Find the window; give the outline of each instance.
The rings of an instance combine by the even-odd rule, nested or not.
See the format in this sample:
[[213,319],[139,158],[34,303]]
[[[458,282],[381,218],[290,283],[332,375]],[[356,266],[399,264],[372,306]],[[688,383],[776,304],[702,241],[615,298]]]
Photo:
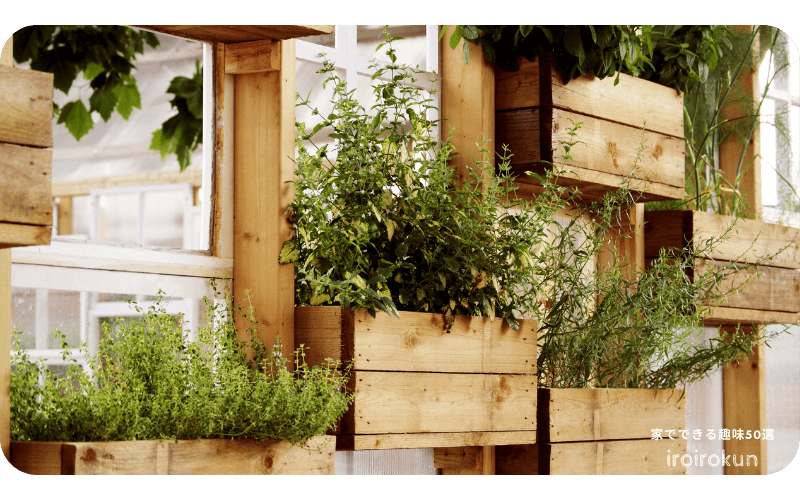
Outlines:
[[[95,128],[78,143],[62,125],[54,125],[53,177],[54,226],[51,246],[13,248],[12,253],[12,326],[26,333],[21,342],[34,356],[54,368],[63,363],[60,346],[53,344],[53,329],[60,329],[73,349],[85,342],[93,355],[100,338],[100,322],[105,318],[133,316],[137,314],[125,299],[134,300],[145,309],[160,290],[164,294],[169,314],[184,314],[184,328],[195,330],[203,315],[203,297],[213,297],[208,278],[222,278],[232,275],[232,257],[214,249],[211,202],[214,194],[211,185],[214,158],[210,123],[214,113],[212,72],[213,54],[210,45],[159,34],[160,46],[139,56],[134,74],[140,91],[142,108],[134,110],[127,121],[114,113],[107,124],[95,116]],[[174,155],[163,162],[158,152],[148,150],[152,133],[173,114],[166,89],[175,76],[191,77],[198,59],[203,71],[204,140],[193,155],[188,169],[181,173]],[[88,82],[76,81],[68,96],[56,91],[53,101],[63,103],[87,93]],[[219,222],[232,217],[232,212],[217,204]]]
[[789,225],[800,227],[800,65],[797,46],[785,33],[781,32],[778,37],[776,46],[764,59],[760,68],[759,79],[762,91],[769,84],[762,107],[761,149],[762,159],[762,196],[765,220],[775,222],[781,221]]

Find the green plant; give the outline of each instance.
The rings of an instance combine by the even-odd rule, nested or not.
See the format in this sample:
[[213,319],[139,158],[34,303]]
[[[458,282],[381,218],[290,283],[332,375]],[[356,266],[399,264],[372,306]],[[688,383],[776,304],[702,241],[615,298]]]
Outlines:
[[[730,30],[720,26],[584,25],[545,26],[529,25],[489,26],[457,25],[449,41],[454,50],[462,38],[481,46],[487,61],[507,71],[517,71],[519,67],[516,59],[523,56],[532,61],[550,52],[566,83],[577,76],[592,74],[601,79],[616,73],[618,82],[620,72],[660,83],[682,91],[687,90],[694,82],[705,81],[709,71],[713,70],[724,46],[729,46]],[[465,62],[468,62],[469,44],[464,43]]]
[[[718,285],[738,272],[757,271],[748,279],[727,292],[733,295],[757,279],[759,265],[767,263],[784,250],[760,258],[759,264],[749,265],[727,262],[700,272],[692,268],[697,258],[705,258],[736,230],[735,223],[722,234],[699,242],[695,247],[663,252],[643,270],[628,264],[629,256],[618,254],[618,241],[631,235],[616,233],[622,215],[634,201],[627,182],[597,202],[575,205],[567,222],[547,226],[548,235],[536,257],[537,266],[542,270],[539,292],[543,306],[534,312],[539,326],[540,355],[538,361],[539,384],[543,387],[582,387],[675,388],[703,378],[729,363],[748,356],[757,344],[789,330],[789,326],[769,334],[747,335],[742,330],[704,342],[698,341],[698,332],[710,308],[719,305],[726,297]],[[542,179],[545,186],[553,181],[554,173]],[[598,261],[597,256],[605,252],[605,261]],[[574,141],[564,147],[575,147]]]
[[12,353],[11,396],[11,439],[22,441],[112,441],[163,439],[228,438],[286,439],[293,444],[305,444],[311,438],[333,428],[354,396],[345,394],[347,368],[342,376],[335,367],[306,366],[301,349],[296,352],[297,366],[293,373],[288,370],[278,348],[272,349],[259,341],[251,328],[249,342],[237,340],[233,314],[240,314],[252,324],[257,320],[251,306],[247,312],[232,308],[231,298],[216,304],[207,301],[207,326],[197,330],[197,341],[188,341],[181,328],[181,319],[166,314],[159,299],[140,319],[103,324],[104,335],[96,356],[88,358],[89,372],[83,371],[74,358],[68,357],[64,336],[55,331],[65,350],[64,359],[70,363],[65,377],[59,379],[40,362],[33,362],[25,351],[18,349],[19,339],[15,333],[15,349]]
[[[386,53],[391,63],[385,67],[373,66],[372,82],[376,103],[369,111],[359,104],[328,62],[320,72],[328,75],[325,85],[334,84],[333,110],[325,115],[312,108],[312,115],[322,118],[310,131],[304,123],[297,123],[296,196],[290,210],[296,233],[282,248],[280,262],[295,263],[297,305],[339,304],[343,307],[366,308],[373,316],[377,310],[396,315],[398,310],[444,313],[449,323],[458,315],[501,317],[518,329],[514,311],[529,309],[534,298],[514,291],[531,289],[536,272],[531,251],[541,241],[543,223],[550,218],[548,207],[543,204],[536,210],[517,210],[521,202],[514,197],[508,162],[502,162],[494,173],[488,164],[476,161],[461,185],[448,161],[455,152],[447,140],[440,145],[434,131],[437,122],[426,118],[433,105],[423,91],[412,86],[419,71],[397,63],[390,36],[386,33]],[[318,146],[313,143],[328,131],[336,143]],[[298,101],[298,106],[310,106],[307,99]]]
[[[58,124],[63,124],[78,142],[95,126],[91,114],[96,111],[106,123],[114,111],[127,120],[134,108],[141,109],[141,99],[136,80],[133,75],[137,54],[143,54],[145,44],[155,48],[160,44],[155,34],[122,26],[58,25],[24,27],[15,33],[13,39],[13,57],[18,64],[29,61],[32,70],[54,73],[54,88],[68,94],[79,74],[88,81],[92,92],[88,99],[88,110],[82,97],[67,103],[61,107],[54,103],[54,112]],[[150,148],[160,152],[163,159],[175,152],[182,171],[190,164],[189,156],[202,141],[202,73],[199,66],[192,78],[176,77],[171,81],[167,92],[176,96],[171,102],[178,112],[163,123],[162,128],[154,133]]]

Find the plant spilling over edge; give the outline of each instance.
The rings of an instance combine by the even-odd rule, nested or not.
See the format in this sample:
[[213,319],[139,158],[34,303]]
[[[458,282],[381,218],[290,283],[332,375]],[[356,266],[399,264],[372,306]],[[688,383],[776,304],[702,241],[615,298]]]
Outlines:
[[[519,67],[516,58],[523,56],[532,61],[548,53],[552,53],[565,83],[580,75],[593,74],[601,79],[615,74],[625,73],[659,83],[685,92],[694,82],[704,81],[716,65],[725,47],[731,48],[731,30],[724,26],[664,25],[660,26],[648,25],[635,26],[625,25],[571,25],[549,26],[527,25],[457,25],[450,39],[450,45],[454,50],[462,37],[482,47],[486,60],[507,71],[518,71]],[[464,58],[468,61],[469,45],[464,42]]]
[[[440,144],[434,129],[439,122],[428,117],[434,109],[431,99],[421,90],[413,86],[420,71],[397,63],[389,34],[385,35],[389,65],[375,68],[372,79],[376,103],[368,111],[359,103],[328,61],[320,71],[327,76],[324,86],[333,85],[332,112],[324,114],[313,108],[311,112],[322,119],[309,132],[304,123],[297,123],[296,196],[289,210],[296,233],[282,248],[279,262],[296,264],[296,301],[298,305],[340,304],[343,308],[366,308],[374,317],[376,310],[396,315],[398,310],[443,313],[449,326],[456,315],[502,317],[515,329],[519,328],[514,312],[531,308],[533,296],[516,292],[530,289],[536,273],[532,251],[542,238],[544,221],[549,220],[553,208],[542,204],[535,210],[512,212],[519,200],[514,199],[508,161],[502,163],[493,174],[489,162],[476,160],[461,180],[447,161],[456,153],[448,141]],[[314,141],[327,139],[327,131],[336,142],[317,146]],[[311,106],[299,98],[298,106]]]
[[[96,356],[88,358],[90,373],[85,372],[69,354],[64,335],[55,332],[64,349],[64,360],[69,361],[66,377],[58,378],[39,361],[33,362],[25,351],[19,349],[19,332],[15,332],[11,379],[11,438],[17,441],[85,442],[166,439],[227,438],[285,439],[294,445],[306,445],[309,439],[333,428],[354,397],[345,393],[349,367],[342,374],[330,362],[328,367],[305,365],[301,349],[296,352],[297,365],[294,373],[289,371],[277,345],[271,351],[256,337],[253,328],[248,328],[249,342],[237,340],[231,297],[217,304],[207,300],[206,318],[211,326],[199,328],[196,341],[188,341],[180,325],[182,319],[166,314],[159,297],[155,304],[140,318],[103,324],[103,336]],[[241,316],[252,326],[256,320],[252,307]]]

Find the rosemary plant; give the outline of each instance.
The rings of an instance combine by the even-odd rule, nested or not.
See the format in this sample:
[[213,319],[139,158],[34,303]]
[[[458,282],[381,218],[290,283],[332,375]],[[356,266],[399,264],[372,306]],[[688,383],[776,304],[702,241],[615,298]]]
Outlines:
[[[11,395],[11,439],[18,441],[113,441],[163,439],[232,438],[285,439],[296,445],[305,445],[310,438],[332,429],[354,397],[345,393],[347,369],[342,376],[335,366],[308,366],[303,363],[302,349],[297,351],[295,372],[289,371],[278,349],[267,349],[249,329],[251,342],[238,341],[234,325],[231,298],[216,305],[207,300],[207,321],[211,325],[198,329],[196,341],[188,341],[180,325],[182,319],[166,314],[160,299],[139,319],[103,324],[104,335],[96,355],[88,358],[89,372],[84,371],[68,353],[64,335],[55,332],[64,349],[64,360],[69,363],[66,375],[59,379],[39,361],[33,363],[26,351],[18,349],[19,337],[15,335],[15,349],[12,354]],[[254,322],[255,316],[251,310],[243,315]]]

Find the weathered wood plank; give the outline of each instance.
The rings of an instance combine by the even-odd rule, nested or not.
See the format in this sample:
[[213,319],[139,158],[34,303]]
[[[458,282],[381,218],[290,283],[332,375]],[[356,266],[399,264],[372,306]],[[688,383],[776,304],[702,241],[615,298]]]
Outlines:
[[280,57],[280,51],[274,50],[280,46],[270,40],[259,40],[250,42],[230,43],[225,45],[225,74],[243,74],[270,71],[279,71],[281,62]]
[[683,96],[673,89],[628,75],[620,75],[619,85],[614,85],[614,76],[600,80],[591,76],[581,76],[565,84],[558,71],[547,59],[540,69],[539,60],[532,62],[519,57],[520,72],[507,72],[497,69],[495,109],[499,111],[548,105],[583,114],[640,128],[647,122],[647,129],[683,140]]
[[159,172],[149,172],[111,176],[71,181],[58,181],[52,183],[52,197],[69,196],[84,196],[89,195],[91,190],[105,188],[185,183],[189,183],[193,186],[198,187],[202,185],[202,171],[198,169],[189,169],[182,172],[173,171]]
[[0,143],[0,174],[3,178],[0,184],[0,222],[5,222],[44,226],[51,226],[53,222],[52,191],[52,151],[38,148]]
[[[800,314],[800,270],[761,266],[758,270],[754,268],[737,271],[720,283],[716,288],[719,292],[727,294],[724,301],[718,306],[742,309],[751,309],[761,311],[773,311]],[[701,259],[695,262],[694,273],[703,273],[712,268],[720,268],[725,264],[718,261]],[[749,280],[756,278],[736,293],[730,292],[741,286]]]
[[37,147],[53,147],[52,120],[53,73],[49,73],[4,66],[0,66],[0,122],[0,142]]
[[68,196],[59,197],[57,204],[57,218],[56,222],[57,226],[57,235],[69,235],[73,234],[73,198]]
[[337,435],[337,450],[359,450],[382,449],[451,447],[472,446],[478,447],[515,444],[536,442],[536,431],[505,431],[503,432],[457,432],[435,433],[410,433],[366,435]]
[[12,464],[20,470],[32,474],[94,475],[123,474],[169,475],[274,474],[334,474],[335,451],[332,437],[318,436],[311,439],[306,448],[293,447],[286,441],[258,441],[251,439],[220,439],[165,441],[139,441],[83,443],[55,443],[13,442]]
[[296,307],[295,312],[295,336],[297,345],[305,344],[307,348],[306,361],[310,364],[324,364],[324,359],[329,357],[335,360],[355,360],[354,369],[362,370],[468,373],[533,374],[536,368],[536,327],[534,321],[520,320],[520,329],[515,331],[502,319],[458,317],[449,330],[445,329],[444,317],[440,314],[401,312],[399,319],[380,313],[373,319],[366,310],[344,311],[338,307]]
[[[683,140],[656,133],[622,125],[558,109],[538,108],[496,113],[496,131],[498,144],[508,145],[512,154],[511,163],[520,177],[517,182],[535,182],[523,175],[526,170],[536,171],[537,163],[541,160],[581,170],[566,173],[565,177],[592,183],[601,183],[606,180],[606,190],[618,187],[623,180],[631,177],[645,182],[643,187],[633,185],[647,200],[672,196],[684,189],[685,180]],[[579,144],[570,150],[573,159],[564,161],[562,143],[574,140],[567,132],[574,122],[584,123],[578,133]],[[644,138],[644,149],[638,154]]]
[[[800,229],[748,219],[739,219],[725,241],[720,242],[714,250],[707,255],[710,259],[755,263],[764,257],[780,252],[768,265],[793,269],[800,269]],[[697,211],[653,211],[645,213],[645,247],[646,257],[652,258],[657,257],[661,248],[680,248],[689,240],[696,248],[703,239],[722,236],[735,221],[729,216]]]
[[431,433],[455,432],[478,432],[536,430],[536,377],[523,375],[496,375],[474,374],[372,372],[353,372],[351,380],[356,399],[351,410],[342,418],[341,429],[343,434]]
[[23,224],[4,223],[0,221],[0,249],[13,247],[30,246],[49,245],[51,238],[51,228],[47,226],[38,226]]
[[333,25],[137,25],[133,27],[195,40],[210,42],[233,43],[262,40],[284,40],[300,37],[333,33]]
[[[10,424],[10,349],[0,349],[0,447],[6,460],[10,460],[11,451]],[[11,249],[4,249],[0,244],[0,346],[11,346]],[[13,63],[12,53],[13,49],[13,37],[10,37],[0,48],[0,67],[5,66],[11,67]]]
[[434,449],[434,468],[441,469],[482,469],[482,447],[470,446],[465,447],[447,447]]
[[681,399],[681,390],[660,390],[656,393],[650,389],[577,389],[539,389],[538,428],[537,442],[555,442],[630,439],[646,439],[652,437],[652,429],[675,430],[674,436],[680,436],[680,430],[686,428],[686,398]]
[[541,474],[564,475],[686,475],[687,467],[681,464],[678,458],[674,467],[668,457],[675,455],[682,456],[687,453],[687,441],[681,438],[672,440],[632,440],[504,446],[497,448],[497,473],[501,475],[537,475]]
[[764,311],[726,307],[713,307],[704,318],[704,324],[708,326],[722,325],[751,324],[766,324],[770,323],[777,324],[792,324],[800,320],[800,313],[791,313],[771,311]]

